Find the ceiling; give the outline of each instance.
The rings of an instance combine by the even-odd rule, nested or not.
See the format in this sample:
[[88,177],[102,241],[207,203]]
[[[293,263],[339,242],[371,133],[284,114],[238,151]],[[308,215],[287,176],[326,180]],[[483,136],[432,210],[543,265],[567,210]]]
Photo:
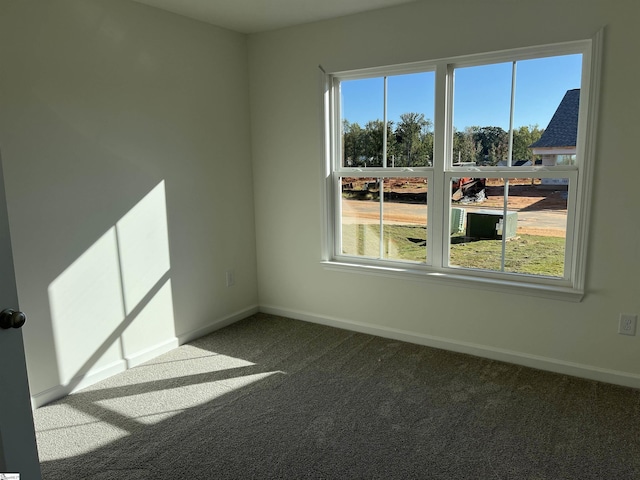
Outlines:
[[347,15],[416,1],[418,0],[133,0],[141,3],[242,33],[255,33]]

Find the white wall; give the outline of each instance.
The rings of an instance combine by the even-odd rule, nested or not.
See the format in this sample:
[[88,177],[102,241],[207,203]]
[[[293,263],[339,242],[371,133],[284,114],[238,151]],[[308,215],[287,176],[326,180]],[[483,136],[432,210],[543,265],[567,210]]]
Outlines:
[[[250,155],[247,50],[245,36],[127,1],[61,0],[49,1],[11,0],[0,3],[0,146],[4,167],[20,306],[30,316],[24,331],[31,388],[36,404],[44,403],[71,389],[137,363],[204,332],[256,310],[257,296],[254,223]],[[235,269],[236,286],[225,287],[225,270]]]
[[[635,138],[640,127],[637,62],[631,61],[640,38],[637,26],[640,4],[633,0],[549,0],[522,2],[499,0],[451,0],[423,2],[273,32],[249,36],[249,49],[257,241],[259,301],[264,310],[516,362],[640,387],[640,336],[630,337],[617,334],[619,312],[640,313],[640,229],[636,201],[640,165]],[[321,265],[321,121],[318,64],[330,72],[589,38],[605,26],[604,60],[589,255],[585,298],[580,304],[475,289],[326,270]]]

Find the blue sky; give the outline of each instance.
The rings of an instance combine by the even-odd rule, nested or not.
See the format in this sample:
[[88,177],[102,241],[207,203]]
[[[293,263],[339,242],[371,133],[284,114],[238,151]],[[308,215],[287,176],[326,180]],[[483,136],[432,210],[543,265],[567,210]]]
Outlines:
[[[521,61],[517,63],[516,93],[514,127],[537,124],[541,128],[545,128],[567,90],[580,87],[581,67],[581,55],[563,56]],[[509,124],[510,92],[511,84],[511,62],[491,65],[456,69],[454,87],[454,126],[461,131],[468,126],[500,126],[507,131]],[[410,112],[423,113],[427,119],[434,120],[434,103],[435,75],[431,72],[388,77],[388,118],[397,123],[400,114]],[[368,121],[383,118],[383,78],[346,81],[342,82],[343,116],[352,123],[358,122],[363,128]]]

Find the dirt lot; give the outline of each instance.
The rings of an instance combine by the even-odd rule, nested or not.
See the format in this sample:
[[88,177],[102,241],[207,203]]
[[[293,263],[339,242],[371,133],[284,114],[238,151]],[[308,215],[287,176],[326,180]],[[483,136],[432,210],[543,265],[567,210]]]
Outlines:
[[[530,181],[512,182],[509,191],[509,208],[513,210],[549,210],[566,212],[567,206],[566,189],[560,186],[555,188],[542,186],[538,184],[531,185]],[[483,204],[488,208],[495,206],[502,207],[504,199],[502,195],[504,190],[503,185],[495,182],[488,181],[486,189],[487,199]]]
[[[519,211],[518,232],[524,234],[552,236],[564,236],[567,207],[566,189],[562,187],[551,188],[533,184],[528,180],[512,181],[510,185],[508,202],[510,211]],[[385,198],[390,204],[385,213],[385,221],[404,223],[420,223],[425,221],[425,213],[422,206],[426,203],[427,186],[422,180],[406,179],[394,179],[385,185]],[[366,202],[377,198],[378,188],[375,179],[345,178],[343,182],[343,191],[347,196],[348,210],[360,221],[367,219],[374,220],[380,216],[375,202]],[[504,185],[498,180],[488,179],[486,189],[487,199],[480,203],[465,203],[460,205],[468,209],[502,209]]]

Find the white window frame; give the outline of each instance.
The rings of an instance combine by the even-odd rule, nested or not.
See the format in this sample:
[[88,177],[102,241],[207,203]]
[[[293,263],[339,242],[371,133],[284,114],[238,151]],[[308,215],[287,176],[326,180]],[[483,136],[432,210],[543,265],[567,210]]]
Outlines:
[[[525,48],[394,66],[328,73],[322,72],[324,118],[323,199],[324,208],[322,262],[326,268],[361,273],[485,288],[491,290],[577,301],[583,299],[586,264],[590,202],[595,144],[602,31],[591,39]],[[524,60],[576,53],[582,54],[582,77],[576,153],[578,162],[575,166],[481,167],[454,167],[452,157],[453,68]],[[480,171],[483,178],[516,178],[526,176],[538,178],[569,178],[568,209],[564,278],[554,278],[447,266],[450,244],[443,233],[449,229],[450,196],[445,194],[450,178]],[[436,71],[433,166],[417,168],[351,168],[342,166],[341,143],[341,120],[339,86],[341,81],[421,72]],[[348,256],[340,253],[341,230],[341,190],[338,179],[343,176],[392,177],[420,176],[427,179],[429,191],[427,236],[429,245],[426,264]]]

